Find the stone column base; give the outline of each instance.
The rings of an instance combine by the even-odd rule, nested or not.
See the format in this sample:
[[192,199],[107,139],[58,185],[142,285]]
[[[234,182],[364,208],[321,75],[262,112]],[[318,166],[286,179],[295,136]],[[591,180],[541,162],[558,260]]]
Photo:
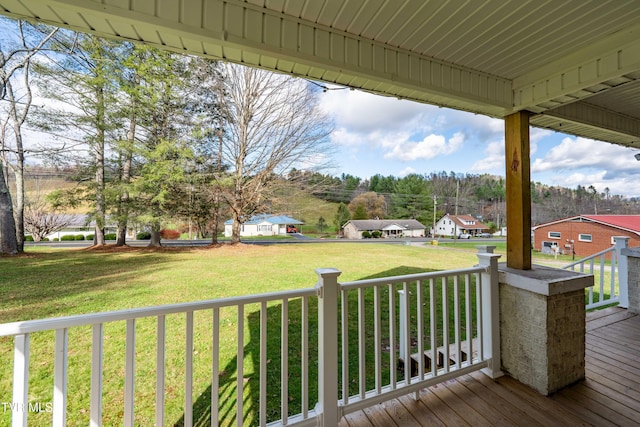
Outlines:
[[585,378],[585,337],[586,331],[585,288],[593,285],[593,276],[554,268],[534,265],[531,270],[523,270],[511,269],[500,263],[499,269],[500,293],[500,325],[502,369],[517,380],[533,388],[542,394],[547,395]]
[[640,314],[640,248],[635,247],[635,248],[622,249],[622,255],[628,256],[628,262],[627,266],[628,270],[628,275],[627,279],[628,287],[627,293],[628,297],[628,313]]

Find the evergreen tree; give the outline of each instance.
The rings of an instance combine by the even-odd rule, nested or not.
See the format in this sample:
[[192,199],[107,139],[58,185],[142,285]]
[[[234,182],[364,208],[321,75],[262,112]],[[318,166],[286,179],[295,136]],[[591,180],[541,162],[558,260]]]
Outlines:
[[319,229],[320,233],[323,233],[324,228],[327,226],[326,221],[322,216],[320,216],[316,225],[317,228]]
[[60,54],[55,60],[39,68],[43,92],[46,96],[68,106],[58,110],[50,111],[39,124],[41,128],[77,145],[81,142],[88,148],[88,156],[81,160],[87,163],[86,173],[93,175],[92,184],[87,187],[89,197],[93,207],[92,217],[95,222],[94,245],[105,245],[104,232],[107,207],[105,165],[109,145],[114,139],[114,131],[120,128],[117,116],[114,112],[118,97],[117,73],[120,66],[118,60],[120,43],[106,40],[86,34],[65,32],[57,37],[57,41],[60,45],[59,49],[66,51],[65,55]]
[[339,233],[346,222],[347,222],[351,219],[351,215],[347,207],[344,203],[340,203],[338,207],[334,221],[335,231]]
[[353,220],[364,220],[369,219],[369,216],[367,212],[366,207],[362,204],[358,204],[353,212],[352,217]]

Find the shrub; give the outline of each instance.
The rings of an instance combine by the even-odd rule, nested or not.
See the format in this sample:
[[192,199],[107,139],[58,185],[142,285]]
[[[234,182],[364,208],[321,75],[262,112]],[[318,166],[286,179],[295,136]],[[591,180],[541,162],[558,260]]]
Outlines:
[[85,240],[85,236],[81,234],[79,234],[74,236],[74,240],[81,241]]
[[27,242],[33,242],[34,240],[33,236],[29,235],[28,235],[24,237],[24,241]]
[[376,230],[372,232],[371,235],[372,238],[380,238],[382,234],[380,231]]
[[371,233],[368,231],[363,231],[362,236],[362,237],[366,239],[371,238]]
[[85,240],[89,241],[90,240],[92,241],[94,238],[94,234],[90,234],[85,236]]
[[116,240],[116,234],[114,233],[108,233],[104,235],[105,240]]
[[144,231],[146,232],[141,232],[137,233],[136,238],[138,240],[150,240],[151,238],[151,234],[152,233]]
[[166,239],[177,239],[179,238],[181,233],[177,230],[174,230],[164,229],[160,231],[160,234],[161,238]]
[[75,240],[75,237],[72,235],[65,235],[60,238],[61,241],[71,241]]
[[57,238],[53,238],[54,243],[55,242],[59,241],[59,239]]
[[50,241],[49,238],[45,238],[47,237],[44,238],[40,241],[46,242]]

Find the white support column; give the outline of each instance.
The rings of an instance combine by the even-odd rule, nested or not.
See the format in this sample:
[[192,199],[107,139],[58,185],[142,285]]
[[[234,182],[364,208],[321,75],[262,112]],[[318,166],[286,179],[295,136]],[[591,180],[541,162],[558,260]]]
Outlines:
[[103,334],[104,330],[103,323],[93,324],[92,333],[91,382],[90,415],[90,427],[100,427],[102,424],[102,401],[103,371]]
[[64,427],[66,423],[67,395],[68,365],[68,330],[65,328],[56,330],[54,365],[54,379],[53,402],[53,427]]
[[125,367],[124,390],[124,416],[123,425],[126,427],[134,427],[134,402],[135,398],[134,393],[135,387],[136,335],[136,319],[127,319],[126,324],[125,353]]
[[487,267],[487,272],[481,274],[482,288],[481,287],[483,310],[482,314],[483,332],[483,345],[485,356],[492,360],[483,371],[487,375],[494,379],[503,375],[501,368],[500,338],[499,295],[498,260],[502,255],[492,253],[494,248],[490,246],[483,246],[481,250],[485,252],[477,253],[480,266]]
[[407,303],[406,295],[404,289],[402,289],[397,291],[399,298],[399,358],[403,360],[406,376],[406,372],[410,372],[410,356],[406,349],[406,343],[409,342],[408,323],[408,311],[406,307]]
[[318,371],[318,404],[315,411],[319,414],[318,426],[328,427],[337,425],[341,417],[341,412],[338,406],[338,311],[339,284],[337,280],[341,272],[336,269],[315,269],[319,279],[316,287],[318,294],[318,358],[319,362]]
[[628,248],[630,238],[626,236],[614,236],[613,238],[615,246],[616,254],[618,258],[618,269],[619,301],[619,307],[628,308],[629,304],[628,267],[628,260],[627,255],[622,253],[624,249]]
[[21,334],[14,337],[14,364],[13,387],[13,398],[11,403],[12,417],[12,427],[27,427],[28,401],[28,388],[30,345],[30,334]]

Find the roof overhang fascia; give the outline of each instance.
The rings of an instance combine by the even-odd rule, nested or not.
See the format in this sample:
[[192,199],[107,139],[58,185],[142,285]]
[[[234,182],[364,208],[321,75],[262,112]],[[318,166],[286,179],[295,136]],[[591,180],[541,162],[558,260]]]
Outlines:
[[527,110],[536,113],[587,98],[605,90],[633,81],[637,77],[629,77],[640,68],[640,24],[627,30],[615,33],[598,41],[559,60],[545,64],[533,71],[513,79],[514,106],[513,111]]
[[[14,18],[33,20],[111,38],[115,37],[144,43],[179,52],[202,55],[352,87],[387,95],[499,117],[513,105],[512,81],[374,41],[237,0],[209,0],[203,10],[190,10],[187,0],[181,10],[156,10],[152,3],[146,10],[141,2],[122,2],[123,7],[84,0],[46,0],[41,2],[28,4],[36,10],[17,8],[3,13]],[[66,11],[63,17],[54,11]]]
[[602,139],[628,146],[633,145],[640,140],[640,121],[631,117],[583,102],[577,102],[552,109],[540,114],[530,117],[531,124],[539,127],[552,129],[568,133],[579,134],[575,131],[577,126],[590,130],[589,136],[594,132],[602,132]]
[[549,226],[565,222],[583,218],[583,217],[579,215],[577,216],[569,217],[558,220],[545,223],[537,225],[532,227],[532,230],[536,231],[535,230],[542,227]]
[[511,80],[409,51],[238,0],[209,0],[203,3],[186,0],[179,2],[104,2],[84,0],[29,0],[21,1],[1,0],[0,12],[11,17],[42,22],[102,36],[140,42],[179,52],[201,55],[347,86],[385,95],[498,117],[525,110],[538,114],[531,118],[531,125],[628,145],[640,139],[639,120],[579,102],[640,78],[640,24],[602,39],[559,60],[541,65],[538,69]]

